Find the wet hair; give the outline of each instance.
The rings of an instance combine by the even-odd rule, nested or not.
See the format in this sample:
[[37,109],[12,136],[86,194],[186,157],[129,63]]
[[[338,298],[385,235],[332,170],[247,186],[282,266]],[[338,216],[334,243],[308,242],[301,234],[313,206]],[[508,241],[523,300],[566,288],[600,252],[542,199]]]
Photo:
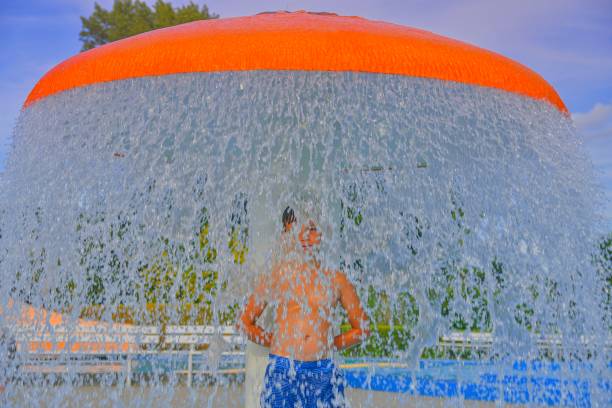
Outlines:
[[297,221],[296,220],[296,219],[294,211],[291,207],[287,206],[282,215],[282,219],[283,227],[286,230],[289,225]]

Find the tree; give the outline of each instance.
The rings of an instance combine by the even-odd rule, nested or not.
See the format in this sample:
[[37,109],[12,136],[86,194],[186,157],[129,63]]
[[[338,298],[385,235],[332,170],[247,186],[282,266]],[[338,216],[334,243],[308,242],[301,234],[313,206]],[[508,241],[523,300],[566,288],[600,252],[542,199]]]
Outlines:
[[218,18],[218,14],[210,13],[206,5],[199,6],[192,2],[184,6],[174,8],[171,3],[160,0],[156,1],[152,9],[142,0],[115,0],[111,10],[107,10],[97,3],[94,4],[94,12],[87,18],[81,16],[82,28],[78,38],[83,42],[82,52],[104,44],[156,29],[194,21]]
[[593,257],[593,262],[599,275],[599,276],[603,283],[602,294],[602,306],[604,310],[604,315],[605,323],[608,327],[608,330],[612,332],[612,232],[601,238],[598,244],[598,250]]

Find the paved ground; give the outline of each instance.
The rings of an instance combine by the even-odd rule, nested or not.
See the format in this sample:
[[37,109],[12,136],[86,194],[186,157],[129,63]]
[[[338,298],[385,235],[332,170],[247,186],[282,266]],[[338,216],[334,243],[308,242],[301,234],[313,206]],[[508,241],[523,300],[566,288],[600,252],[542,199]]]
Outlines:
[[[184,386],[169,387],[165,389],[153,388],[145,386],[115,387],[86,386],[75,388],[65,388],[60,386],[46,388],[22,387],[11,390],[9,395],[4,395],[4,401],[0,400],[0,405],[23,407],[89,407],[93,408],[113,406],[146,407],[207,407],[238,408],[244,405],[242,384],[235,384],[222,387],[195,386],[191,388]],[[347,396],[353,408],[368,408],[451,407],[482,408],[495,407],[495,403],[488,403],[432,398],[416,398],[401,394],[377,392],[368,392],[363,390],[347,389]]]

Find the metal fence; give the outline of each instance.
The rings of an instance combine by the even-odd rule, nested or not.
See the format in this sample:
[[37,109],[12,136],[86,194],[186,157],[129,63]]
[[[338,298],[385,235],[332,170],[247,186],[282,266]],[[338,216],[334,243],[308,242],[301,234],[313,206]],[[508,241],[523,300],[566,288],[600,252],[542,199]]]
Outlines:
[[[131,384],[134,372],[134,363],[144,361],[148,358],[162,356],[186,361],[185,365],[171,370],[174,374],[186,376],[186,383],[191,386],[194,375],[239,375],[244,373],[244,352],[245,340],[233,326],[138,326],[96,323],[86,325],[20,325],[11,329],[17,344],[17,360],[19,364],[19,373],[23,375],[72,374],[110,374],[123,375],[127,384]],[[443,352],[452,351],[456,352],[473,351],[476,357],[490,357],[496,341],[491,333],[454,332],[440,338],[435,347]],[[532,339],[538,352],[567,356],[573,347],[583,353],[588,350],[609,355],[612,350],[612,337],[603,344],[596,343],[594,338],[583,337],[572,343],[560,336],[540,336]],[[231,362],[229,366],[219,367],[220,358]],[[391,363],[363,362],[359,366],[387,364]],[[212,354],[215,358],[215,364],[208,364]]]

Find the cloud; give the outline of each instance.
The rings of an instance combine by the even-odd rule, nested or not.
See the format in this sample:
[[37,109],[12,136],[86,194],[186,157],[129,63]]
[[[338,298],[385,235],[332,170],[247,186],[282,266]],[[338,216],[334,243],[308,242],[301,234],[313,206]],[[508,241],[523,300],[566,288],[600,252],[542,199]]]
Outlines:
[[[576,113],[572,114],[572,118],[578,131],[585,139],[585,141],[599,139],[607,139],[612,146],[612,103],[608,104],[604,103],[596,103],[589,112],[581,113]],[[607,153],[612,157],[612,147]]]

